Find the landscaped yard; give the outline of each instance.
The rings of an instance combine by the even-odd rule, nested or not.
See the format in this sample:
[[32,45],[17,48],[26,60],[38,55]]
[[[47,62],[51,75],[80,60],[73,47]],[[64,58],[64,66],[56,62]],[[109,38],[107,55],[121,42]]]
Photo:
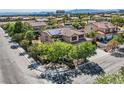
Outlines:
[[[119,57],[116,55],[120,55],[118,56],[123,57],[121,53],[119,52],[113,52],[118,49],[120,45],[124,43],[124,37],[123,33],[115,35],[111,39],[106,42],[106,44],[102,44],[101,42],[97,42],[96,37],[96,31],[95,33],[93,32],[87,34],[86,36],[92,39],[91,41],[86,41],[75,44],[73,44],[56,40],[57,41],[51,42],[41,42],[40,40],[36,40],[35,37],[35,33],[34,35],[33,28],[27,23],[19,20],[16,22],[12,23],[8,23],[2,26],[3,28],[6,32],[11,37],[13,42],[17,42],[20,46],[24,48],[27,53],[37,62],[38,62],[38,65],[42,65],[42,66],[45,70],[40,76],[39,78],[43,78],[49,80],[50,80],[54,83],[72,83],[72,78],[75,78],[80,75],[84,74],[93,76],[96,75],[100,75],[105,73],[104,69],[98,63],[90,61],[89,58],[93,57],[96,54],[97,46],[102,46],[102,50],[103,49],[107,52],[112,52],[111,57]],[[51,18],[50,17],[48,24],[48,25],[53,26],[55,26],[57,23],[55,19]],[[81,25],[81,24],[78,19],[78,21],[74,21],[73,26],[74,28],[79,29],[79,25]],[[36,67],[37,69],[37,65],[30,65]],[[118,50],[120,51],[124,50],[122,49]],[[99,54],[97,55],[101,55],[103,54]]]

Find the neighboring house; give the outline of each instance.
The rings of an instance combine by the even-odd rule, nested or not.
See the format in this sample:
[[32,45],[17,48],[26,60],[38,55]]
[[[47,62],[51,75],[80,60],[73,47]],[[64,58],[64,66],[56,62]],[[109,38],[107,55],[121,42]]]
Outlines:
[[45,22],[41,22],[31,21],[25,21],[28,23],[33,27],[34,31],[40,31],[42,26],[46,26],[47,24]]
[[76,42],[85,41],[84,34],[85,33],[77,30],[73,30],[66,28],[64,30],[63,28],[61,32],[62,38],[63,40],[67,42],[72,43]]
[[41,38],[39,38],[41,42],[52,42],[53,41],[51,36],[49,36],[49,34],[45,32],[41,32],[40,37]]
[[112,17],[112,14],[104,14],[103,17]]
[[93,31],[97,32],[97,36],[96,37],[100,39],[102,36],[102,38],[106,38],[111,39],[113,35],[117,33],[119,30],[118,28],[111,23],[109,22],[92,22],[94,23],[90,23],[86,25],[84,29],[85,33],[88,33]]
[[80,31],[69,29],[71,28],[63,28],[61,29],[55,29],[49,30],[42,32],[41,33],[41,39],[40,37],[41,41],[43,41],[44,42],[50,40],[48,41],[53,41],[52,39],[53,37],[55,41],[57,39],[61,40],[71,43],[80,42],[81,41],[85,41],[84,34],[85,33]]
[[23,17],[19,17],[24,21],[33,20],[34,18],[29,16],[25,17],[27,16],[21,16]]
[[40,37],[41,42],[51,42],[55,40],[52,38],[61,39],[58,37],[61,37],[61,29],[49,29],[51,30],[47,30],[43,32],[41,32]]
[[63,18],[56,18],[57,22],[58,23],[62,22]]
[[79,20],[79,18],[77,17],[70,17],[71,20]]
[[17,16],[12,16],[14,17],[9,17],[9,21],[15,21],[19,19],[21,17]]
[[111,21],[111,17],[104,17],[99,15],[95,15],[94,14],[93,19],[98,22],[107,21]]
[[38,22],[48,22],[48,19],[46,18],[36,18],[35,21]]
[[8,21],[7,20],[8,17],[0,17],[0,22]]

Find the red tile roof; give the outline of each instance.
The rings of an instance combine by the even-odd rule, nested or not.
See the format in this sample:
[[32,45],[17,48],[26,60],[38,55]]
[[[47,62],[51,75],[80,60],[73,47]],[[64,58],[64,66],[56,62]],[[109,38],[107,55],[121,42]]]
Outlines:
[[95,22],[93,23],[96,27],[97,25],[98,30],[101,29],[106,29],[113,28],[115,27],[111,24],[113,23],[107,22]]

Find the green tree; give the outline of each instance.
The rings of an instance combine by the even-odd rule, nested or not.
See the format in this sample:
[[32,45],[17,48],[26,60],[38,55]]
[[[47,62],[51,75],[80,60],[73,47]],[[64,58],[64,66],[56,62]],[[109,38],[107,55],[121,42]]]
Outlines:
[[79,22],[73,22],[72,25],[74,28],[79,29],[80,25],[81,26]]
[[14,25],[14,23],[8,23],[6,24],[5,24],[2,26],[6,33],[8,33],[11,37],[13,35]]
[[51,44],[48,46],[47,54],[46,54],[48,59],[52,61],[53,62],[57,62],[61,59],[68,56],[68,53],[72,47],[71,45],[66,43],[60,42],[55,42]]
[[47,28],[48,27],[44,25],[42,26],[41,27],[41,31],[45,31]]
[[112,23],[116,25],[120,25],[120,26],[124,24],[124,19],[118,16],[113,16],[112,19]]
[[46,45],[41,43],[39,44],[40,43],[36,43],[34,44],[30,47],[28,48],[28,52],[30,56],[34,58],[36,60],[38,60],[38,57],[44,58],[45,55],[47,51],[47,46]]
[[22,40],[20,43],[20,44],[27,52],[27,49],[29,45],[29,40]]
[[11,24],[9,23],[2,25],[2,27],[4,30],[8,30]]
[[124,41],[124,39],[122,35],[117,35],[113,36],[113,39],[111,39],[117,41],[122,44]]
[[49,25],[55,26],[57,24],[57,20],[53,18],[49,18],[48,26]]
[[15,24],[14,33],[19,33],[23,32],[23,23],[21,21],[17,21]]
[[94,45],[90,42],[85,42],[81,43],[73,47],[72,50],[71,49],[69,54],[72,59],[78,59],[76,60],[80,59],[84,59],[85,62],[86,60],[86,59],[94,54],[96,49],[96,46]]
[[24,31],[25,32],[31,30],[29,31],[33,31],[33,30],[32,26],[28,23],[27,22],[23,22],[22,31]]
[[22,33],[16,33],[18,34],[14,34],[12,37],[12,41],[20,43],[20,41],[24,39],[24,34]]
[[32,44],[33,36],[33,31],[27,31],[25,34],[25,38],[28,39],[30,44]]
[[94,38],[95,37],[97,33],[94,31],[87,33],[86,36],[92,38]]

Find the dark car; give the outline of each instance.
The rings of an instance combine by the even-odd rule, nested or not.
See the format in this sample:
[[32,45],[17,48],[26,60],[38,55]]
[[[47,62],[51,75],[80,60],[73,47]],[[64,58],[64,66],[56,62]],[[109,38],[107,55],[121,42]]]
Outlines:
[[20,46],[19,45],[15,43],[16,44],[12,44],[11,47],[12,49],[16,49]]

